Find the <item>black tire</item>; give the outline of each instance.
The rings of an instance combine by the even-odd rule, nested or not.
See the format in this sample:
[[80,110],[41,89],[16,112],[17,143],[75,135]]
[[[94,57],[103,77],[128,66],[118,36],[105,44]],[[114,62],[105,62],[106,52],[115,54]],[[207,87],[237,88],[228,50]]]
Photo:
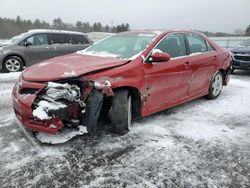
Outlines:
[[208,99],[216,99],[220,94],[222,90],[223,84],[223,75],[219,70],[212,78],[210,83],[209,90],[209,94],[207,96]]
[[18,72],[23,70],[23,62],[19,57],[15,56],[10,56],[6,58],[3,63],[3,68],[5,72]]
[[234,74],[235,68],[232,68],[231,73],[232,74]]
[[110,116],[113,126],[114,132],[120,134],[125,134],[129,131],[131,123],[132,117],[132,98],[128,90],[124,89],[120,89],[122,90],[117,90],[115,93],[115,95],[112,100],[112,106],[110,112]]

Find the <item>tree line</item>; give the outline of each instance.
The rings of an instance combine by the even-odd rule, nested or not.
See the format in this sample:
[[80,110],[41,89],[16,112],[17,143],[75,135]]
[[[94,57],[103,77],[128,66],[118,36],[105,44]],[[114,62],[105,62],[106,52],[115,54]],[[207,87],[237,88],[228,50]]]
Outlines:
[[[75,24],[69,23],[65,23],[60,17],[53,19],[52,23],[49,23],[43,20],[37,19],[33,21],[25,19],[23,19],[19,16],[18,15],[15,19],[5,18],[0,17],[0,39],[6,39],[19,34],[27,31],[31,29],[53,29],[66,30],[77,31],[86,33],[95,31],[98,32],[109,32],[116,33],[130,30],[130,25],[127,23],[119,24],[115,26],[105,25],[103,25],[99,22],[98,22],[91,24],[88,22],[77,21]],[[219,37],[234,36],[238,36],[232,34],[219,32],[215,33],[214,33],[206,31],[203,33],[210,37]],[[250,36],[250,26],[249,24],[245,30],[245,36]]]
[[238,36],[250,36],[250,25],[248,25],[244,31],[243,29],[244,33],[243,35],[243,31],[241,34],[233,34],[221,32],[217,32],[215,33],[207,31],[203,32],[204,31],[199,31],[210,37],[223,37]]
[[66,23],[60,18],[55,18],[52,23],[49,23],[43,20],[38,19],[38,18],[33,21],[25,19],[23,19],[19,16],[18,15],[15,19],[5,18],[0,17],[0,39],[5,39],[10,38],[14,36],[32,29],[53,29],[66,30],[77,31],[86,33],[91,32],[109,32],[116,33],[120,32],[127,31],[131,28],[130,27],[128,23],[119,24],[115,26],[105,25],[103,25],[99,22],[98,22],[91,24],[88,22],[77,21],[75,24],[70,23]]
[[250,24],[249,24],[246,29],[245,31],[245,35],[248,36],[250,36]]

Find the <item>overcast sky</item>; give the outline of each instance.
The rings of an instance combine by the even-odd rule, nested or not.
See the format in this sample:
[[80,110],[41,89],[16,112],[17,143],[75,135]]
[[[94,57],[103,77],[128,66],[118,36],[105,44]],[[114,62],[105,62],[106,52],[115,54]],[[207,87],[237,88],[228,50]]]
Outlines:
[[13,18],[19,15],[23,18],[34,20],[38,18],[52,23],[53,18],[61,17],[64,22],[74,23],[78,20],[87,21],[91,23],[98,22],[111,25],[112,20],[114,25],[122,23],[129,23],[132,29],[169,29],[173,28],[180,29],[196,29],[206,31],[211,31],[234,32],[235,29],[245,29],[250,23],[250,0],[0,0],[0,17],[6,17]]

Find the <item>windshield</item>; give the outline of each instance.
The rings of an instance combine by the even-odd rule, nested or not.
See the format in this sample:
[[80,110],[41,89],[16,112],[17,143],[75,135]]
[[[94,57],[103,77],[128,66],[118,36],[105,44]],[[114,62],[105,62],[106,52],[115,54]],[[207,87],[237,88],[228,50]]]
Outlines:
[[244,41],[239,45],[245,47],[250,47],[250,39],[248,39]]
[[12,44],[18,41],[24,37],[27,33],[22,33],[22,34],[12,37],[11,39],[5,42],[5,44]]
[[120,34],[113,36],[107,38],[82,51],[81,53],[84,54],[90,55],[94,55],[106,57],[123,58],[127,59],[137,55],[138,53],[138,56],[141,51],[143,51],[156,35],[157,34],[133,34],[129,33],[131,34]]

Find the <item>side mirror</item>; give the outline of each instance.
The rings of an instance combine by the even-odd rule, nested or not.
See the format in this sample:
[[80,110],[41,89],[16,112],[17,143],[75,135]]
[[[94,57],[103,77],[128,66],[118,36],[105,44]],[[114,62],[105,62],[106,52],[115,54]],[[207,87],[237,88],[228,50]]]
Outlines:
[[29,46],[33,44],[29,41],[25,41],[24,44],[25,46]]
[[160,52],[154,52],[156,53],[152,53],[151,57],[150,55],[150,60],[153,62],[165,62],[169,61],[171,57],[170,56],[168,53]]

